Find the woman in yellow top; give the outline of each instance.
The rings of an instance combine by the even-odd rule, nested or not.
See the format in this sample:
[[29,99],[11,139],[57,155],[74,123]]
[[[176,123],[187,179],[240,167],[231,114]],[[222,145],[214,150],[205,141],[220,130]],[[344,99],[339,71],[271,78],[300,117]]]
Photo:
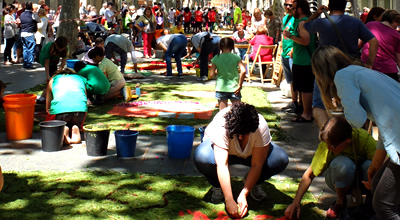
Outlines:
[[[325,174],[325,181],[328,186],[336,192],[337,198],[334,204],[327,210],[327,218],[333,219],[337,219],[346,206],[346,194],[350,191],[353,186],[359,185],[360,189],[367,194],[366,205],[370,206],[368,210],[372,210],[372,196],[369,190],[368,192],[360,181],[368,181],[367,171],[371,164],[376,150],[377,143],[367,131],[362,129],[353,129],[344,117],[333,117],[326,122],[321,128],[320,135],[321,142],[313,157],[311,165],[304,173],[292,204],[288,206],[285,212],[285,216],[290,220],[295,216],[300,220],[300,204],[303,196],[316,176],[320,176]],[[372,214],[365,211],[364,214]],[[360,219],[370,219],[365,217]],[[358,183],[356,176],[358,174]]]

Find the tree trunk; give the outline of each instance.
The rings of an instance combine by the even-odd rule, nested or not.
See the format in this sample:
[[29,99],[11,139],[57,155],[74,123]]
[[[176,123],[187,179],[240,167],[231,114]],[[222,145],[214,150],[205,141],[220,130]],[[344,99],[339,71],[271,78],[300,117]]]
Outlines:
[[57,37],[62,36],[66,37],[68,40],[68,44],[69,48],[68,57],[71,57],[71,54],[75,52],[78,39],[79,32],[78,28],[79,12],[79,0],[63,0],[62,8],[60,18],[60,25],[57,31]]

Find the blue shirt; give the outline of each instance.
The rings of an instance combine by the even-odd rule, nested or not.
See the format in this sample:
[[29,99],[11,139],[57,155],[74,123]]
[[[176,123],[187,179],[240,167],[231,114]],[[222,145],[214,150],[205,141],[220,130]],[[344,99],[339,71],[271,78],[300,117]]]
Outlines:
[[[365,43],[375,37],[362,22],[361,20],[350,16],[344,15],[330,15],[331,18],[335,23],[350,54],[359,56],[358,39],[360,39]],[[329,45],[334,46],[344,51],[343,47],[341,45],[336,32],[330,21],[326,18],[319,18],[304,24],[304,27],[310,34],[319,32],[319,45],[324,46]]]
[[364,125],[367,118],[375,122],[379,130],[379,139],[377,149],[382,149],[382,143],[392,162],[400,165],[398,152],[400,152],[400,94],[400,84],[388,76],[376,71],[356,65],[351,65],[336,72],[334,80],[337,90],[338,96],[340,97],[346,119],[351,124],[359,128]]

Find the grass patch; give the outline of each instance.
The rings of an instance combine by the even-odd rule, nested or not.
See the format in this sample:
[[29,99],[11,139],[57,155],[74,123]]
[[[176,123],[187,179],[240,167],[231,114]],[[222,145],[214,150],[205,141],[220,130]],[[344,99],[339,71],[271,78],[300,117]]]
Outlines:
[[[199,119],[193,120],[153,117],[146,118],[124,117],[107,114],[108,111],[112,109],[114,105],[122,102],[122,99],[114,99],[101,106],[90,107],[84,124],[111,123],[111,130],[126,129],[126,125],[129,123],[130,129],[134,129],[138,130],[143,134],[156,134],[165,135],[165,128],[169,125],[186,125],[193,126],[197,128],[209,123],[211,120],[203,120]],[[141,97],[139,101],[150,101],[154,100],[171,101],[197,101],[204,104],[209,103],[216,103],[215,97],[194,97],[172,94],[172,92],[195,91],[207,91],[214,92],[214,85],[190,84],[168,84],[156,82],[154,83],[142,83],[141,90],[148,93]],[[285,136],[283,132],[280,128],[280,118],[272,109],[270,104],[267,99],[267,95],[262,89],[251,87],[244,87],[242,91],[242,101],[249,103],[255,106],[267,121],[270,128],[273,140],[284,140]],[[44,87],[44,83],[22,92],[29,93],[40,94]],[[44,112],[44,104],[36,107],[36,112]],[[128,83],[126,84],[134,89],[135,83]],[[39,127],[36,123],[33,131],[39,131]],[[4,116],[4,112],[0,112],[0,118]],[[214,116],[219,110],[216,109],[213,113]],[[45,118],[35,117],[41,121]],[[4,127],[0,129],[6,129]]]
[[[197,177],[143,174],[135,173],[103,172],[74,172],[70,173],[58,172],[4,172],[5,185],[0,195],[0,219],[95,219],[195,219],[195,216],[205,215],[210,219],[215,219],[224,215],[224,204],[217,205],[210,202],[211,193],[210,186],[204,178]],[[281,180],[272,179],[262,185],[270,198],[263,202],[257,202],[249,198],[249,215],[244,219],[253,219],[261,215],[268,215],[277,218],[282,217],[286,208],[291,202],[297,188],[298,181],[286,178]],[[308,191],[303,198],[303,205],[301,213],[301,219],[323,219],[321,211],[315,207],[315,200]],[[235,197],[237,197],[243,185],[240,179],[233,179],[232,184]]]

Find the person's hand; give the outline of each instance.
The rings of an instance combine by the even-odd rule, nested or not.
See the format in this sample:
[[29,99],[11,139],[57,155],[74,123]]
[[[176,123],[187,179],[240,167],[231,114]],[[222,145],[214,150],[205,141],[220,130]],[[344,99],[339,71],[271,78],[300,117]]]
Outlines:
[[242,218],[247,214],[248,210],[248,205],[246,196],[242,193],[241,193],[238,198],[237,200],[238,202],[239,208],[239,212],[240,218]]
[[379,168],[380,167],[375,167],[371,166],[373,165],[372,163],[368,170],[368,181],[362,181],[362,182],[367,189],[370,190],[371,190],[371,182],[373,177]]
[[288,30],[284,29],[286,30],[283,30],[283,33],[284,37],[289,38],[290,38],[291,34]]
[[317,9],[317,13],[319,13],[319,14],[323,13],[323,10],[328,11],[329,11],[328,7],[324,5],[322,5]]
[[225,201],[225,208],[227,213],[229,217],[233,219],[240,218],[240,216],[238,210],[238,206],[236,202],[232,199],[231,200]]
[[285,211],[285,215],[287,219],[292,219],[294,214],[296,214],[296,213],[297,211],[297,215],[296,215],[297,219],[299,219],[301,208],[300,209],[300,204],[295,204],[293,203],[289,205]]
[[1,165],[0,168],[0,192],[2,190],[4,183],[4,178],[2,172]]
[[237,97],[240,93],[242,86],[238,86],[236,90],[235,89],[234,93]]

